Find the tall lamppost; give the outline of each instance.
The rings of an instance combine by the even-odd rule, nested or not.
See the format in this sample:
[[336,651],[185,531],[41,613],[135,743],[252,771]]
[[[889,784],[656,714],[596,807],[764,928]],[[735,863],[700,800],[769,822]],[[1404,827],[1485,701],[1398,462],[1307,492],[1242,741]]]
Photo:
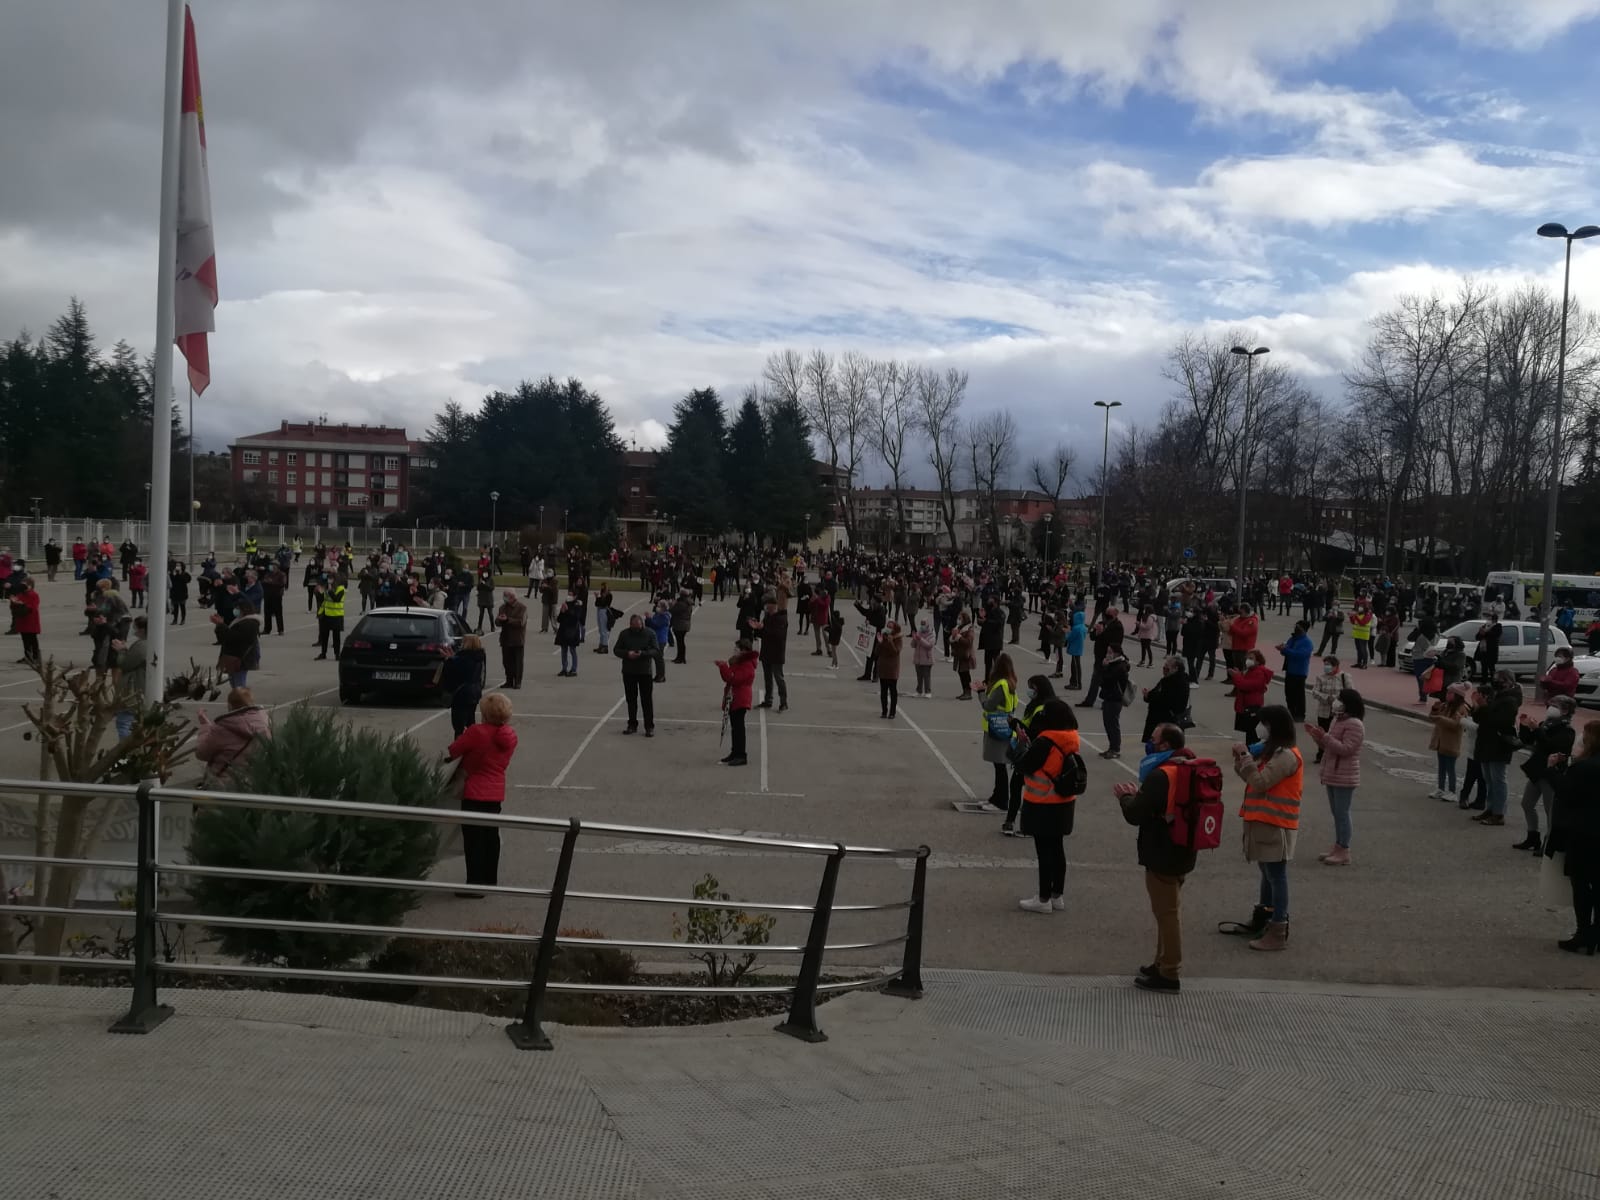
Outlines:
[[1543,584],[1540,609],[1540,640],[1537,663],[1537,673],[1541,678],[1547,669],[1550,653],[1550,626],[1553,603],[1553,579],[1555,568],[1558,511],[1562,453],[1561,437],[1564,395],[1564,375],[1569,305],[1572,242],[1600,235],[1600,226],[1587,225],[1570,232],[1560,223],[1546,223],[1537,229],[1540,237],[1564,239],[1565,245],[1565,261],[1558,357],[1557,389],[1551,435],[1551,458],[1547,505]]
[[1103,579],[1105,570],[1107,511],[1109,438],[1109,421],[1112,409],[1120,407],[1122,402],[1095,401],[1094,406],[1104,409],[1105,426],[1104,430],[1101,487],[1102,492],[1097,569]]
[[1271,352],[1268,347],[1262,346],[1251,349],[1238,345],[1231,347],[1231,353],[1246,357],[1247,375],[1243,420],[1240,441],[1240,456],[1238,482],[1238,518],[1235,589],[1235,604],[1240,603],[1245,595],[1245,531],[1251,409],[1253,394],[1253,363],[1255,357]]
[[491,549],[497,540],[497,505],[500,493],[496,490],[490,492],[492,508],[491,531]]
[[1043,516],[1046,528],[1045,549],[1044,557],[1046,568],[1049,568],[1051,560],[1050,554],[1051,542],[1051,536],[1053,521],[1053,513],[1047,513]]
[[802,551],[807,550],[809,543],[809,522],[812,515],[808,512],[803,513],[804,523],[804,533],[802,545]]

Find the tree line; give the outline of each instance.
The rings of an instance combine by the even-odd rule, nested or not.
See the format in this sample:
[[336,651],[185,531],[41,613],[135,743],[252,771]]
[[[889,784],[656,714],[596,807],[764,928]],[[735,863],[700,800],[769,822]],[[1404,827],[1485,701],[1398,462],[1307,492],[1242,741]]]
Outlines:
[[1105,486],[1111,513],[1109,532],[1115,553],[1173,561],[1186,545],[1213,562],[1232,564],[1238,487],[1248,488],[1247,563],[1339,566],[1351,544],[1367,547],[1384,571],[1480,578],[1490,570],[1541,566],[1552,449],[1563,484],[1559,569],[1588,573],[1600,565],[1600,325],[1574,303],[1569,311],[1564,405],[1559,439],[1554,437],[1560,301],[1534,285],[1499,293],[1469,281],[1454,295],[1406,296],[1371,320],[1361,355],[1343,377],[1342,404],[1318,398],[1290,368],[1257,359],[1246,420],[1244,357],[1230,352],[1235,344],[1252,344],[1247,331],[1185,336],[1168,352],[1165,371],[1174,395],[1154,422],[1126,427],[1117,438]]
[[[36,503],[41,515],[143,518],[147,515],[152,406],[151,363],[122,340],[104,352],[97,343],[83,305],[74,297],[66,310],[37,339],[25,331],[0,345],[0,498],[9,514],[32,514]],[[176,408],[174,412],[174,480],[187,470],[188,439]]]

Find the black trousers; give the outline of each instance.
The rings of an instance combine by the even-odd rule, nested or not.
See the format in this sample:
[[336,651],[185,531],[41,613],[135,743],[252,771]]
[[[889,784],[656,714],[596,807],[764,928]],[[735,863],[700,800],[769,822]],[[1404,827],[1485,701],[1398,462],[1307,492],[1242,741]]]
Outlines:
[[343,624],[343,617],[335,617],[319,616],[318,620],[319,628],[319,651],[326,655],[330,636],[332,640],[333,654],[337,658],[340,653]]
[[281,594],[276,596],[264,596],[263,634],[272,632],[274,623],[278,634],[282,635],[284,631],[283,601]]
[[654,725],[653,696],[654,679],[648,675],[623,675],[625,697],[628,713],[628,728],[638,728],[639,708],[643,709],[644,725],[647,731],[652,730]]
[[521,644],[507,645],[502,641],[502,661],[506,679],[506,686],[513,688],[520,688],[522,683],[525,647]]
[[730,758],[746,758],[746,733],[745,722],[748,709],[732,709],[729,714],[729,722],[731,734],[731,741]]
[[677,654],[674,660],[675,663],[686,663],[685,650],[687,631],[674,631],[674,636],[676,640],[677,650]]
[[897,709],[898,679],[880,679],[880,703],[883,716],[895,716]]
[[1286,707],[1296,722],[1304,722],[1306,715],[1306,677],[1298,675],[1284,675],[1284,687]]
[[465,730],[475,723],[475,714],[482,694],[476,689],[463,687],[457,690],[451,697],[451,718],[454,736],[459,738]]
[[[463,825],[462,831],[466,878],[468,884],[496,886],[498,882],[498,868],[501,840],[499,826]],[[465,799],[462,803],[462,811],[499,814],[502,806],[497,802]]]
[[1586,872],[1569,876],[1572,893],[1572,900],[1578,931],[1593,936],[1600,927],[1600,874]]
[[993,763],[994,779],[994,785],[988,802],[995,807],[1004,809],[1007,805],[1008,783],[1008,771],[1005,763]]
[[174,624],[179,624],[186,623],[186,617],[187,599],[178,599],[174,598],[171,603]]
[[1053,829],[1046,833],[1036,833],[1034,837],[1039,874],[1039,899],[1044,900],[1065,894],[1066,857],[1064,837],[1059,831]]
[[24,657],[28,662],[38,665],[40,661],[39,634],[23,632],[20,636]]

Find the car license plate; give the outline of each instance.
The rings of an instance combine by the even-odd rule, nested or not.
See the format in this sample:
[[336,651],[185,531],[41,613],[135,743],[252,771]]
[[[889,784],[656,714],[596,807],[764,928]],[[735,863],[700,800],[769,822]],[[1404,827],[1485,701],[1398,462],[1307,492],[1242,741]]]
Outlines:
[[411,677],[411,673],[407,671],[373,671],[373,679],[380,681],[409,681]]

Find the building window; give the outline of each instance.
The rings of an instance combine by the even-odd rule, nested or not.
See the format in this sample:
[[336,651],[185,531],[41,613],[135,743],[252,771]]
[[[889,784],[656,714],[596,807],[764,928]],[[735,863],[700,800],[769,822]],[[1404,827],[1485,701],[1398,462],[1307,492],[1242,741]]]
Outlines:
[[364,507],[368,506],[369,500],[368,496],[363,493],[350,493],[349,501],[352,506],[359,507]]
[[364,471],[352,471],[348,473],[348,486],[356,488],[363,486]]
[[386,478],[383,474],[373,473],[370,478],[370,486],[375,491],[381,491],[386,485]]
[[276,470],[268,470],[267,475],[267,480],[269,484],[275,484],[279,482],[279,472]]
[[285,504],[293,505],[297,503],[297,493],[295,489],[290,489],[285,492]]
[[[321,482],[324,487],[331,486],[333,481],[332,472],[324,470],[321,474]],[[329,457],[325,455],[324,457],[325,461]]]
[[278,452],[274,451],[267,451],[267,459],[268,463],[273,464],[277,463],[279,458]]
[[363,454],[349,454],[347,457],[347,465],[352,468],[364,469],[366,465],[366,456]]
[[298,471],[287,471],[287,483],[292,486],[298,483]]
[[637,485],[630,488],[630,495],[636,497],[640,495],[640,489]]
[[384,462],[384,469],[390,471],[394,471],[399,469],[399,457],[390,455],[385,457]]
[[328,505],[332,503],[332,495],[331,491],[324,490],[321,494],[321,503],[324,505]]
[[243,482],[250,483],[256,482],[259,478],[261,472],[254,470],[247,470],[243,472]]
[[246,465],[259,465],[261,462],[261,452],[254,450],[244,450],[242,453],[242,462]]
[[290,466],[294,466],[298,465],[298,452],[286,452],[286,465]]
[[399,494],[393,491],[384,493],[384,507],[388,508],[397,509],[400,507],[400,501]]

